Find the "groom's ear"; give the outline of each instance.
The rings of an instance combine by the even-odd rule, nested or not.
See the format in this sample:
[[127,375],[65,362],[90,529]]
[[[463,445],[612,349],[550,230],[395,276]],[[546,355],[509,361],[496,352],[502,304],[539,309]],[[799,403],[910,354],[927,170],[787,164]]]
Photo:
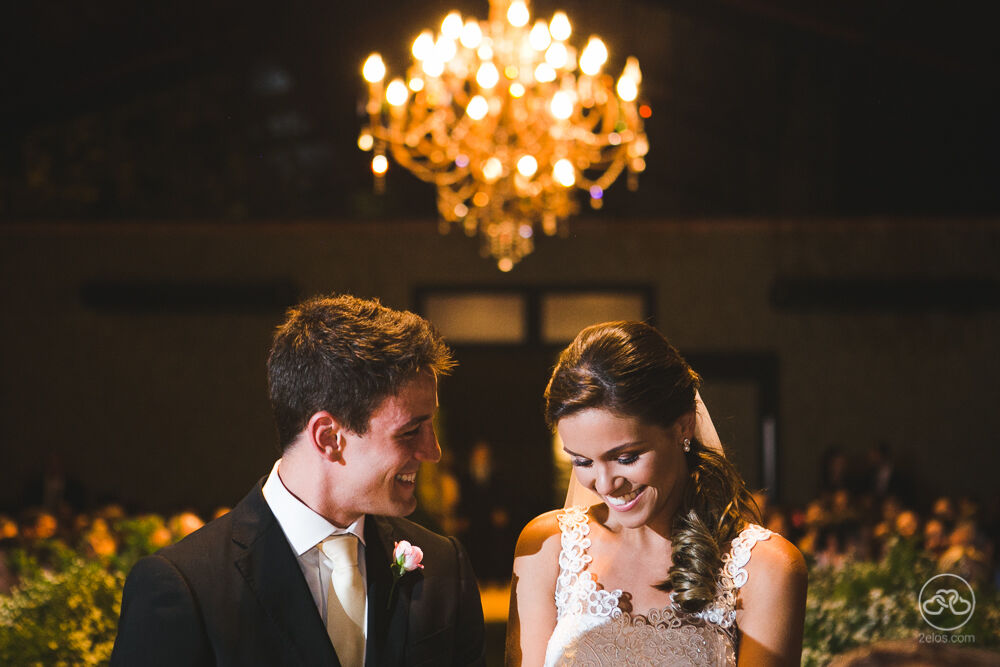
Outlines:
[[343,460],[344,438],[344,428],[331,414],[325,411],[321,411],[312,415],[306,427],[306,432],[310,446],[314,452],[324,459],[330,462],[339,462]]

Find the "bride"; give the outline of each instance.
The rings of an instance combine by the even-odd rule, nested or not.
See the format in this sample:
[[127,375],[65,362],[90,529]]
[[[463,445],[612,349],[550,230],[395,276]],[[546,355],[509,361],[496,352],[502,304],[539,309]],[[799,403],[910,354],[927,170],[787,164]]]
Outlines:
[[553,511],[533,519],[522,531],[515,553],[507,644],[507,665],[798,665],[801,650],[807,574],[801,553],[785,539],[758,526],[757,509],[741,477],[716,444],[711,421],[697,409],[700,378],[657,330],[640,322],[612,322],[588,327],[562,352],[545,393],[547,422],[557,430],[580,483],[598,496],[599,504]]

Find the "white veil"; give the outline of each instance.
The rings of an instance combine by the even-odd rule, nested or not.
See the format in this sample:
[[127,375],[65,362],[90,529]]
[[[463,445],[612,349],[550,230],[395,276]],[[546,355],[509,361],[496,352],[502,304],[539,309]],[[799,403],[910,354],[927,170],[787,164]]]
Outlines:
[[[706,406],[701,398],[700,393],[696,392],[695,433],[695,438],[706,447],[722,451],[722,444]],[[574,472],[572,472],[569,481],[564,508],[576,505],[587,506],[603,502],[598,496],[578,482]]]

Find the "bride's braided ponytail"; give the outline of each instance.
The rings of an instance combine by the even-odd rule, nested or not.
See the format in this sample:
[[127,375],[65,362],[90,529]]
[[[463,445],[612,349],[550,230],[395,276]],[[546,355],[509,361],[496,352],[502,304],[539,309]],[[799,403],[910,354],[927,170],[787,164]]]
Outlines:
[[758,512],[755,502],[735,467],[722,453],[705,447],[695,439],[686,457],[690,472],[682,503],[676,514],[671,535],[673,563],[666,580],[657,587],[662,590],[674,590],[676,603],[687,612],[699,612],[714,599],[718,572],[722,565],[721,557],[748,520],[759,521]]

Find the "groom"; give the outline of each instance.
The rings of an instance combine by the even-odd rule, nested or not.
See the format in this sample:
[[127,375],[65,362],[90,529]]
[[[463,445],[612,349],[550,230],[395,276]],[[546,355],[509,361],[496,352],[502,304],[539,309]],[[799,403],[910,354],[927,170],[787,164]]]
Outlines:
[[[268,362],[270,396],[283,454],[271,471],[232,511],[176,544],[138,562],[126,580],[112,665],[344,665],[479,665],[484,663],[484,622],[476,581],[465,551],[455,539],[442,537],[402,518],[415,510],[415,479],[421,462],[437,463],[441,455],[432,422],[437,406],[436,378],[454,366],[449,351],[437,333],[419,316],[348,296],[316,297],[292,309],[276,333]],[[408,561],[393,567],[395,544],[403,540],[423,550],[422,568]]]

